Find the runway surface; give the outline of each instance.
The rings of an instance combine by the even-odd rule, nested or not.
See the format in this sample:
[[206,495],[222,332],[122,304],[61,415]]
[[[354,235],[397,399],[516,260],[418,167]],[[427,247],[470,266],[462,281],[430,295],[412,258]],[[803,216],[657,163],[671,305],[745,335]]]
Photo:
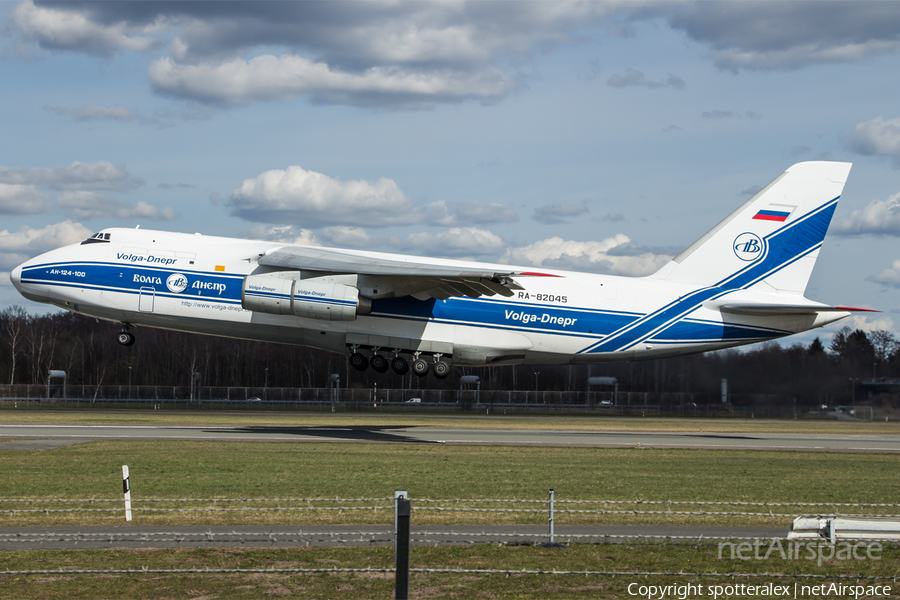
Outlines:
[[[96,440],[196,440],[219,441],[310,442],[342,442],[440,444],[505,445],[568,447],[621,447],[762,450],[826,451],[837,452],[900,452],[900,435],[785,434],[769,433],[639,432],[625,432],[442,428],[422,427],[266,427],[258,426],[236,427],[35,425],[0,425],[0,449],[17,450],[37,450]],[[10,442],[2,442],[2,438],[15,438]]]
[[[346,526],[328,525],[324,526],[240,526],[142,527],[132,526],[110,527],[14,527],[0,528],[0,551],[67,549],[214,547],[289,547],[392,546],[394,542],[393,527],[353,525]],[[557,526],[553,542],[572,543],[693,543],[743,539],[784,539],[789,528],[752,527],[654,526]],[[415,545],[465,545],[477,543],[536,544],[549,542],[548,526],[515,525],[511,526],[449,526],[411,527],[411,543]]]

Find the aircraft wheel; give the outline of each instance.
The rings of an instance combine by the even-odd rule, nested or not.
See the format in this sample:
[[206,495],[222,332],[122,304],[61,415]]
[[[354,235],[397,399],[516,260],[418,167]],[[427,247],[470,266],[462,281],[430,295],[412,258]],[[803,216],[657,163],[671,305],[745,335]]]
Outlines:
[[355,352],[351,354],[349,359],[350,365],[355,369],[359,371],[364,371],[369,367],[369,361],[363,353]]
[[412,370],[415,375],[419,377],[423,377],[427,375],[429,368],[429,363],[423,359],[420,358],[413,361],[412,366]]
[[404,358],[400,356],[397,356],[392,359],[391,363],[391,367],[394,372],[398,375],[405,375],[409,370],[409,365],[408,361]]
[[451,368],[449,364],[443,361],[438,362],[434,363],[433,368],[434,375],[439,379],[444,379],[450,374]]
[[370,365],[373,370],[379,373],[385,373],[389,366],[388,360],[383,356],[377,354],[372,356],[370,360]]
[[135,340],[135,336],[129,332],[123,331],[118,334],[117,339],[118,343],[124,346],[130,346],[134,344]]

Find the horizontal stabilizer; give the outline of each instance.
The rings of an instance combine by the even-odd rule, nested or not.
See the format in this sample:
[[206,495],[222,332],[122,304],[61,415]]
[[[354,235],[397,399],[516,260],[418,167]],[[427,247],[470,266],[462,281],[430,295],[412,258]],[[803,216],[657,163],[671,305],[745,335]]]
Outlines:
[[730,303],[712,307],[722,312],[741,315],[760,316],[785,316],[814,314],[822,312],[880,312],[876,310],[838,306],[818,305],[778,304],[748,303],[741,304]]

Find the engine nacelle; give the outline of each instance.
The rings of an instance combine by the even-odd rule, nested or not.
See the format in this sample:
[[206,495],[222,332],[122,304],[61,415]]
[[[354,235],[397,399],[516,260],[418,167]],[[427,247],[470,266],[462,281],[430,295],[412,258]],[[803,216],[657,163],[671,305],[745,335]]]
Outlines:
[[274,274],[245,276],[242,291],[242,307],[248,310],[280,315],[292,315],[300,317],[334,321],[351,321],[356,319],[358,314],[368,314],[371,309],[371,301],[367,298],[359,296],[359,290],[355,287],[328,281],[319,278],[303,279],[295,279]]

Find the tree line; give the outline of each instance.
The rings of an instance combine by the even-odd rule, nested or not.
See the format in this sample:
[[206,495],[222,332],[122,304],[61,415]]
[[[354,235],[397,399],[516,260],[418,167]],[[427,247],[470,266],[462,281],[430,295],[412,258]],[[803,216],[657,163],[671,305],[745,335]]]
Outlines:
[[771,398],[806,406],[847,404],[854,395],[862,398],[861,380],[900,377],[900,345],[891,332],[841,329],[826,348],[817,337],[810,345],[767,342],[740,349],[637,362],[568,366],[524,366],[457,367],[447,380],[389,373],[357,372],[348,366],[347,356],[310,348],[144,328],[135,329],[137,342],[128,348],[115,342],[120,326],[67,312],[33,315],[17,305],[0,311],[0,382],[12,384],[46,384],[49,369],[66,371],[70,385],[190,385],[193,374],[199,372],[203,386],[326,388],[331,373],[341,375],[341,387],[424,388],[458,389],[460,375],[480,375],[482,389],[504,390],[587,391],[587,379],[593,376],[617,377],[620,391],[647,392],[655,394],[694,393],[710,402],[719,394],[722,379],[726,379],[730,394]]

